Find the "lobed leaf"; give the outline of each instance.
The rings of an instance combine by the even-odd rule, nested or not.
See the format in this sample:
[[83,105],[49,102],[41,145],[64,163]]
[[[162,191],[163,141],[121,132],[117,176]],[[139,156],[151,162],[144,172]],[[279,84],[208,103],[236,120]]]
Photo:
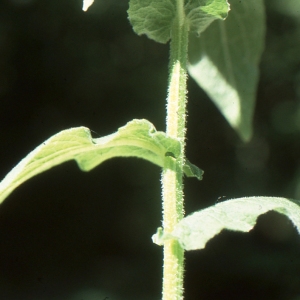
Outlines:
[[32,177],[53,167],[69,160],[75,160],[82,171],[89,171],[106,160],[117,156],[122,157],[127,157],[131,156],[145,159],[163,168],[166,158],[165,154],[170,152],[175,159],[180,154],[180,144],[177,140],[167,137],[165,133],[157,131],[151,123],[146,120],[133,120],[122,127],[115,133],[104,137],[93,139],[89,129],[85,127],[72,128],[58,133],[47,140],[30,153],[4,178],[0,184],[0,203],[16,188],[21,184]]
[[270,197],[247,197],[243,198],[233,199],[219,203],[213,206],[194,213],[186,217],[179,222],[172,233],[164,236],[159,230],[158,233],[160,234],[153,237],[157,238],[158,244],[162,244],[164,240],[174,238],[178,240],[182,247],[186,250],[190,250],[203,249],[208,241],[224,229],[245,232],[250,231],[256,223],[258,216],[259,216],[269,211],[273,210],[285,215],[291,220],[300,234],[300,201],[292,200],[284,198]]
[[263,0],[230,0],[231,10],[226,20],[213,22],[199,37],[191,36],[189,43],[190,46],[189,55],[190,64],[188,70],[190,74],[198,84],[209,96],[230,124],[244,141],[248,141],[251,137],[252,133],[252,121],[255,103],[256,91],[259,75],[259,71],[258,67],[261,55],[264,47],[265,29],[265,17]]

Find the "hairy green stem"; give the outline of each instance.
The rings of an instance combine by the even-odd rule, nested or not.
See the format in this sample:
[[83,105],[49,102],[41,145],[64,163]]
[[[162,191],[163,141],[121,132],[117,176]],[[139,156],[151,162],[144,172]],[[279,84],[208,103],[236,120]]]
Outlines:
[[[175,161],[172,157],[168,158],[168,166],[163,170],[162,177],[163,203],[163,225],[165,233],[171,233],[174,227],[184,216],[183,189],[183,167],[185,159],[184,151],[185,147],[186,117],[186,85],[187,73],[186,68],[187,60],[188,38],[188,26],[185,21],[183,6],[183,0],[177,0],[177,17],[172,27],[170,51],[170,69],[168,93],[167,104],[167,135],[179,140],[181,145],[181,154]],[[184,261],[184,251],[176,240],[170,240],[165,242],[164,247],[164,261],[163,284],[163,300],[178,300],[183,299],[183,283]]]

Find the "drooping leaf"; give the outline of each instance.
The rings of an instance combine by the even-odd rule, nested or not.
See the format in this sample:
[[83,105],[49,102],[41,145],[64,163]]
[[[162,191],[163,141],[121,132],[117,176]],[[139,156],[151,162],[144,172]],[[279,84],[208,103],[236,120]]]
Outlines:
[[82,10],[85,11],[87,11],[89,7],[93,4],[94,0],[83,0],[83,6]]
[[215,21],[198,37],[191,35],[189,43],[189,56],[190,64],[188,68],[190,74],[195,80],[199,86],[203,88],[230,124],[244,141],[248,141],[251,137],[252,133],[252,121],[255,104],[256,91],[259,75],[259,71],[258,66],[264,46],[265,28],[265,17],[263,0],[230,0],[230,11],[228,17],[225,21]]
[[284,198],[270,197],[247,197],[243,198],[233,199],[219,203],[213,206],[194,213],[186,217],[179,222],[172,233],[164,236],[160,231],[157,237],[158,244],[162,244],[165,239],[176,238],[185,250],[190,250],[203,249],[208,241],[224,229],[236,231],[247,232],[253,228],[259,216],[269,211],[273,210],[285,215],[290,219],[300,234],[300,201],[292,200]]
[[[171,28],[177,14],[176,0],[130,0],[129,5],[128,14],[129,20],[135,32],[139,35],[145,34],[151,39],[161,43],[165,43],[168,42],[171,36]],[[226,18],[229,7],[226,0],[189,0],[185,5],[184,9],[186,21],[190,23],[190,29],[199,33],[203,31],[213,20]]]
[[157,131],[151,123],[146,120],[134,120],[121,127],[116,133],[100,138],[93,139],[89,129],[85,127],[72,128],[58,133],[47,140],[30,153],[4,178],[0,184],[0,203],[16,188],[21,184],[32,177],[53,167],[69,160],[76,160],[80,169],[84,171],[89,171],[106,160],[115,157],[136,157],[145,159],[163,168],[166,158],[165,153],[171,153],[176,158],[180,152],[180,143],[176,140],[166,136],[165,133]]

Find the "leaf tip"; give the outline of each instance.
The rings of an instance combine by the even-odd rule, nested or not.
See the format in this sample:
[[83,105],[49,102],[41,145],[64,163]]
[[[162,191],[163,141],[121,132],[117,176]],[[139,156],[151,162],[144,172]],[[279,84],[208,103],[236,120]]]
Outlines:
[[155,233],[152,237],[153,244],[154,243],[160,246],[163,246],[165,241],[168,240],[173,239],[172,235],[164,233],[163,229],[161,228],[163,227],[158,227],[157,230],[156,235]]
[[184,174],[188,177],[195,177],[199,180],[202,180],[203,178],[204,171],[196,166],[186,159],[185,165],[183,166],[183,170]]
[[83,5],[82,9],[83,11],[87,11],[89,7],[93,4],[94,0],[85,0],[83,1]]

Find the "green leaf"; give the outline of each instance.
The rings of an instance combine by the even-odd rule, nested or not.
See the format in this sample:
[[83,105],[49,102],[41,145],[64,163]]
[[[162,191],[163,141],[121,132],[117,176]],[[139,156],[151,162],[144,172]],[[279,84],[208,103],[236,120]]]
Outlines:
[[[128,14],[129,20],[135,32],[139,35],[145,34],[151,39],[161,43],[165,43],[168,42],[171,36],[171,28],[177,14],[176,0],[130,0],[129,5]],[[184,8],[185,15],[184,17],[190,25],[190,29],[199,33],[203,31],[213,20],[226,18],[229,8],[226,0],[188,0]]]
[[199,180],[202,180],[204,172],[204,171],[193,164],[188,160],[186,159],[184,167],[183,165],[183,170],[186,176],[189,177],[195,177]]
[[130,0],[129,5],[128,14],[129,20],[132,26],[134,31],[139,35],[146,34],[149,38],[161,43],[166,43],[170,38],[170,32],[172,23],[176,13],[176,7],[175,0]]
[[256,91],[259,75],[259,71],[258,67],[261,55],[264,47],[265,29],[265,16],[263,0],[230,0],[231,10],[226,20],[213,22],[199,37],[191,36],[189,43],[190,47],[189,56],[190,64],[188,68],[190,74],[201,88],[202,87],[219,109],[230,124],[244,141],[248,141],[251,137],[252,133],[252,121],[255,104]]
[[259,216],[269,211],[273,210],[285,215],[291,220],[300,234],[300,201],[292,200],[284,198],[268,197],[247,197],[243,198],[233,199],[219,203],[213,206],[194,213],[184,218],[176,225],[174,230],[171,234],[164,236],[161,232],[156,241],[158,241],[161,245],[165,239],[176,238],[182,246],[185,250],[190,250],[203,249],[208,241],[224,229],[236,231],[247,232],[253,228]]
[[145,159],[161,167],[164,167],[166,157],[165,154],[170,152],[176,158],[180,152],[180,144],[177,140],[167,137],[165,133],[156,131],[153,125],[146,120],[134,120],[121,127],[116,133],[100,138],[93,139],[89,129],[84,127],[73,128],[62,131],[47,140],[30,153],[13,169],[7,175],[0,184],[0,203],[16,188],[21,184],[32,177],[66,161],[72,160],[76,160],[81,170],[88,171],[92,169],[106,160],[115,157],[136,157]]
[[213,21],[219,19],[223,20],[227,18],[228,13],[229,9],[229,3],[225,0],[193,0],[188,2],[185,7],[185,11],[188,21],[189,19],[190,27],[191,31],[195,32],[198,34],[202,33]]

